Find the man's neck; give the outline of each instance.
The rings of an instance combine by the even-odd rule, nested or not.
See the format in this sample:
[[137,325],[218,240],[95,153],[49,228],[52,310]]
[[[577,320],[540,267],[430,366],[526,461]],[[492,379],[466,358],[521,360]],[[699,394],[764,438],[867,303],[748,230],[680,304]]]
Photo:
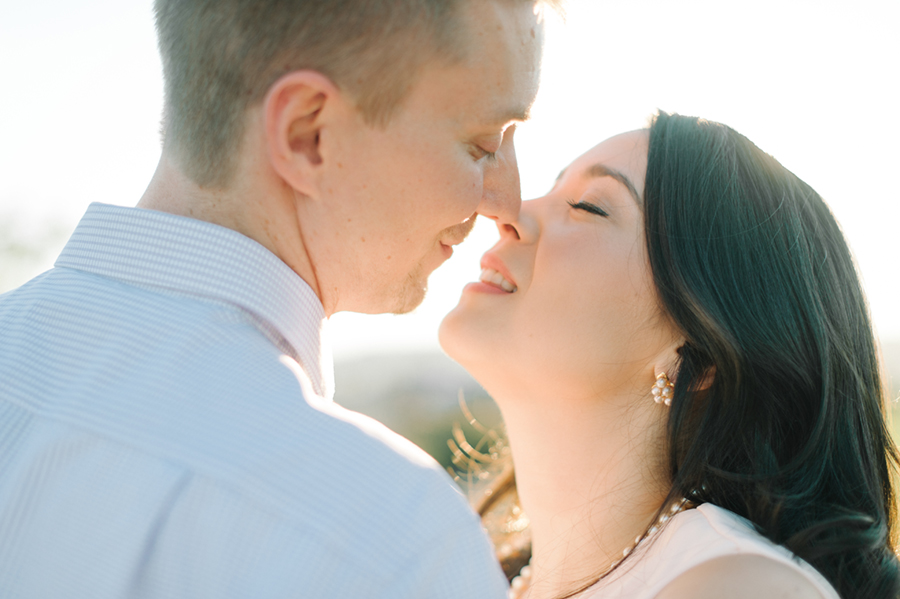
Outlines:
[[235,203],[232,198],[232,192],[224,189],[202,188],[196,184],[171,162],[165,154],[161,157],[155,174],[136,207],[165,212],[216,224],[239,232],[251,238],[241,215],[235,214]]
[[153,178],[136,207],[159,211],[204,221],[233,230],[257,242],[278,257],[302,278],[322,300],[315,271],[305,247],[293,202],[284,197],[284,189],[268,189],[264,178],[235,177],[236,183],[224,189],[201,187],[188,177],[164,152]]

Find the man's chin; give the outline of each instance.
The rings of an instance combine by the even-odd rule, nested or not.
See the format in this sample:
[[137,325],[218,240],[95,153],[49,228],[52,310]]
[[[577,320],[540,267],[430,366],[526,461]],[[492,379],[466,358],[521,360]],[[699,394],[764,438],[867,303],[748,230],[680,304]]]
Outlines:
[[427,293],[428,277],[423,271],[424,269],[420,268],[410,274],[404,284],[394,297],[393,307],[388,312],[399,315],[409,313],[416,309],[424,300]]
[[427,293],[427,285],[413,289],[404,291],[394,309],[390,310],[390,312],[397,315],[410,313],[418,307],[424,300]]

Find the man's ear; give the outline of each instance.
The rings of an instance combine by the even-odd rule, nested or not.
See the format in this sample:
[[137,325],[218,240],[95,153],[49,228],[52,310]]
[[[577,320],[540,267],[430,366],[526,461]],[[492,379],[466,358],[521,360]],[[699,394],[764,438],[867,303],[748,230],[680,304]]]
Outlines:
[[320,140],[329,104],[338,101],[340,92],[330,79],[315,71],[301,70],[285,74],[271,86],[264,100],[264,113],[267,148],[272,166],[285,182],[297,191],[307,196],[316,196],[319,168],[323,162]]

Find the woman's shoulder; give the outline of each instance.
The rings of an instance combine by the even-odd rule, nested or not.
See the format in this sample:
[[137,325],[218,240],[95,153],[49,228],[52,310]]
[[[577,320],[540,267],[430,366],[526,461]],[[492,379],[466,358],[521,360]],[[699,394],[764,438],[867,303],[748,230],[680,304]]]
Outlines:
[[801,599],[837,599],[838,595],[827,581],[817,570],[784,547],[773,542],[759,533],[750,521],[729,511],[712,504],[703,504],[692,510],[688,510],[671,521],[672,529],[660,537],[660,546],[656,548],[659,560],[673,562],[670,577],[658,595],[659,599],[677,599],[683,597],[761,597],[776,596],[776,591],[787,597]]
[[734,554],[717,557],[701,563],[678,575],[657,594],[654,599],[718,599],[725,597],[732,599],[758,599],[762,597],[777,597],[785,599],[833,599],[834,595],[825,591],[797,568],[769,556],[754,554]]
[[[708,597],[758,597],[781,596],[799,599],[840,599],[833,588],[819,572],[785,548],[772,542],[759,533],[749,521],[729,511],[710,504],[705,504],[675,515],[657,536],[632,559],[626,560],[621,571],[610,577],[608,584],[598,585],[596,595],[586,594],[585,598],[679,599],[689,597],[693,599]],[[795,594],[784,595],[786,589],[796,589]]]

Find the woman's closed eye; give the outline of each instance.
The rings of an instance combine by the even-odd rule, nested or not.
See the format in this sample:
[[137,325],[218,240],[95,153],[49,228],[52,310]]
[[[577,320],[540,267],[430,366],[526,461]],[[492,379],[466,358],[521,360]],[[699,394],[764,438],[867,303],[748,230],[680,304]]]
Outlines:
[[599,216],[608,217],[609,215],[608,213],[599,207],[594,204],[588,202],[582,201],[574,202],[576,201],[568,201],[567,203],[573,208],[578,210],[582,210]]

